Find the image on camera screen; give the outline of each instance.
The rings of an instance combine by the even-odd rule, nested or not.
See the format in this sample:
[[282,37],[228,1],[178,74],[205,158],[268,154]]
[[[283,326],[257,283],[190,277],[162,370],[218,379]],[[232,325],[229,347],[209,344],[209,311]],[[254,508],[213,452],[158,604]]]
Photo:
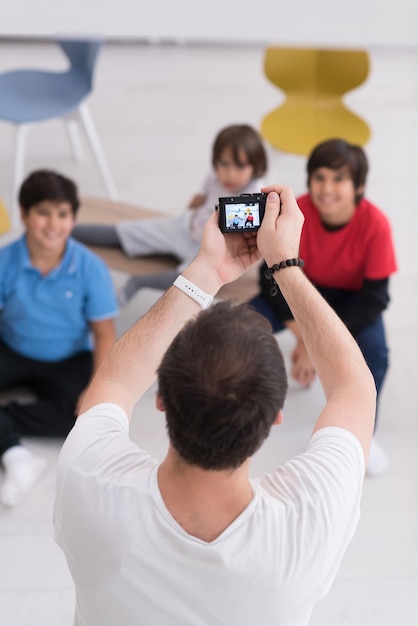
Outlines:
[[250,202],[252,203],[225,204],[225,221],[226,229],[229,231],[258,229],[260,225],[260,207],[258,202]]

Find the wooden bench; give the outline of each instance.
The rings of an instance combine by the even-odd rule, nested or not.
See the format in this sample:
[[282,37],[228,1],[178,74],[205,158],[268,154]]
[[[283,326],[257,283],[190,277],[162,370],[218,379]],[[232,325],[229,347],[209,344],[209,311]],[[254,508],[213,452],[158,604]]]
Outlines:
[[[166,215],[132,205],[98,198],[83,197],[77,217],[77,223],[94,223],[113,224],[123,220],[134,219],[144,219],[158,217],[166,217]],[[124,255],[122,251],[114,248],[109,248],[90,246],[93,251],[105,261],[109,268],[121,271],[133,275],[152,274],[176,267],[178,263],[174,257],[154,255],[145,257],[129,258]],[[258,265],[249,270],[246,274],[236,281],[222,288],[218,296],[223,299],[231,299],[237,302],[246,302],[258,293]]]

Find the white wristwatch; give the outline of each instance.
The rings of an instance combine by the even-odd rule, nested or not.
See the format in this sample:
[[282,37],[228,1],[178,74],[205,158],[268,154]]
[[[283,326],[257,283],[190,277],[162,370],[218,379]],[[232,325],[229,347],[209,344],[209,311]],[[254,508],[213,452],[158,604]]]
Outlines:
[[202,309],[205,309],[209,307],[213,301],[213,296],[205,292],[199,288],[190,281],[185,278],[180,274],[176,279],[173,284],[173,285],[186,294],[194,300],[199,303]]

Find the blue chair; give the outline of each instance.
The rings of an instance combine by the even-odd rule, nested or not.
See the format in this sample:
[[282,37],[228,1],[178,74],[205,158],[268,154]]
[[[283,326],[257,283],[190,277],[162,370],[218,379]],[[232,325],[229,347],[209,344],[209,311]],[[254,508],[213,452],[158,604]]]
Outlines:
[[76,159],[82,158],[82,145],[77,134],[77,123],[83,127],[109,196],[115,201],[119,198],[96,131],[85,100],[92,90],[94,69],[103,42],[98,40],[78,40],[62,39],[57,41],[70,62],[69,70],[58,72],[27,69],[5,72],[0,75],[0,119],[13,123],[16,127],[16,137],[12,205],[12,225],[16,227],[19,217],[19,208],[17,204],[18,189],[23,179],[26,134],[32,125],[55,118],[63,117],[68,124],[69,136]]

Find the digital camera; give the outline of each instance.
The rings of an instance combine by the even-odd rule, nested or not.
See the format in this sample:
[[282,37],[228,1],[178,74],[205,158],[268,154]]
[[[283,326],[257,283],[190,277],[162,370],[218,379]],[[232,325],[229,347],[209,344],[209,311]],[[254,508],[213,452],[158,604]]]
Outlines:
[[230,233],[248,231],[255,231],[259,229],[264,215],[267,194],[261,192],[252,194],[243,194],[239,196],[224,197],[220,197],[217,207],[219,211],[219,224],[220,230],[224,233]]

